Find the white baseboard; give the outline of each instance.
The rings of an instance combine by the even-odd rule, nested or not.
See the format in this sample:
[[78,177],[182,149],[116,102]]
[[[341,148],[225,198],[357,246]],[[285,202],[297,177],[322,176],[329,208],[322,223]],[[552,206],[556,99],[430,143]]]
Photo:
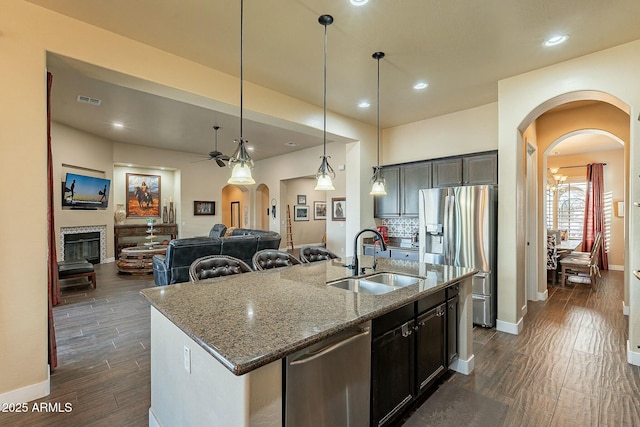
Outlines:
[[0,394],[0,405],[8,403],[23,403],[32,401],[46,396],[50,394],[50,368],[48,365],[48,371],[47,378],[45,381]]
[[548,298],[548,289],[544,289],[546,290],[543,292],[538,292],[537,297],[538,297],[538,301],[546,301]]
[[627,304],[626,306],[624,300],[622,303],[623,308],[622,306],[623,315],[624,315],[628,316],[630,313],[630,308]]
[[526,316],[526,315],[528,311],[528,305],[526,304],[522,307],[521,312],[522,310],[522,317]]
[[111,263],[115,262],[115,257],[110,257],[112,258],[106,258],[104,262],[105,263]]
[[503,321],[498,319],[496,322],[496,330],[499,331],[509,333],[515,335],[519,335],[523,328],[523,319],[522,316],[517,323],[512,323]]
[[620,271],[624,271],[624,266],[622,265],[615,265],[609,264],[608,266],[608,270]]
[[628,339],[627,342],[627,361],[628,363],[636,366],[640,366],[640,352],[636,351],[633,351],[630,347],[630,343]]
[[149,408],[149,427],[161,427],[161,426],[153,413],[153,412],[152,408]]
[[467,360],[457,359],[450,364],[449,368],[457,372],[465,375],[469,375],[474,370],[475,364],[474,353]]

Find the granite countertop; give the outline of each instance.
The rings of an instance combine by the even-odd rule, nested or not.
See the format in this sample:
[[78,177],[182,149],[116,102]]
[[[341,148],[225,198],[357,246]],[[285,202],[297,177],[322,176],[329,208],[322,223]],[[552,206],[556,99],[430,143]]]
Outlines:
[[[381,295],[355,293],[326,285],[328,282],[351,276],[352,271],[344,267],[341,260],[313,263],[210,279],[196,283],[185,283],[145,289],[141,291],[151,304],[233,373],[241,375],[286,356],[351,326],[360,324],[443,288],[456,281],[473,275],[476,271],[468,268],[434,265],[404,260],[378,259],[377,272],[395,272],[421,276],[425,279],[416,284]],[[372,256],[361,256],[360,266],[372,265]]]

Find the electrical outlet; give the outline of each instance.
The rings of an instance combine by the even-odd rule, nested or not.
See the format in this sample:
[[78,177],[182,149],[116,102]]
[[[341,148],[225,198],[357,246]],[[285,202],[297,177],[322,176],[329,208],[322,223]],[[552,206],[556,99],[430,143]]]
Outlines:
[[186,346],[184,346],[184,368],[186,372],[190,374],[191,372],[191,349]]

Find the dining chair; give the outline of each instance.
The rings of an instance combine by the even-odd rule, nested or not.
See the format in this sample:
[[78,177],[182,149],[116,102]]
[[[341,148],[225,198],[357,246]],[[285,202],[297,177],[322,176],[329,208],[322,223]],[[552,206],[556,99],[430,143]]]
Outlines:
[[599,255],[602,248],[602,238],[597,236],[588,258],[581,255],[574,256],[570,255],[560,260],[561,268],[561,283],[563,287],[567,282],[574,283],[589,284],[594,291],[595,289],[596,281],[600,274],[598,264]]
[[340,258],[336,254],[329,250],[323,247],[319,246],[303,246],[300,250],[300,261],[303,263],[307,263]]
[[248,264],[241,260],[227,255],[209,255],[197,259],[190,265],[189,272],[190,282],[196,282],[210,278],[239,274],[253,271]]
[[253,265],[255,270],[265,270],[275,268],[286,267],[301,264],[300,260],[287,252],[271,249],[265,249],[255,253],[252,259]]
[[556,281],[558,264],[558,256],[556,244],[556,234],[547,234],[547,261],[546,265],[548,273],[551,272],[551,277],[552,285],[555,285]]

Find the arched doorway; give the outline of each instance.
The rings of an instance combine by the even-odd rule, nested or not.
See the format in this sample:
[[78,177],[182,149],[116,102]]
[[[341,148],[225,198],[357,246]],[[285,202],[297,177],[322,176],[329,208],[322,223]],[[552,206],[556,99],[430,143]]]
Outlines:
[[[615,167],[628,171],[629,165],[628,144],[623,143],[630,140],[630,119],[627,107],[617,99],[605,93],[586,91],[566,94],[546,101],[535,109],[522,124],[527,126],[522,133],[522,142],[533,141],[538,153],[536,170],[529,171],[525,166],[525,174],[536,173],[537,189],[527,184],[527,191],[536,191],[535,195],[527,194],[526,200],[534,199],[536,203],[528,203],[526,218],[536,221],[537,235],[527,240],[527,244],[532,246],[529,250],[534,251],[537,256],[526,256],[525,263],[537,258],[537,265],[526,265],[526,298],[536,300],[547,299],[546,244],[546,229],[550,228],[546,218],[549,212],[547,186],[549,155],[554,156],[562,144],[573,144],[577,148],[573,148],[574,153],[581,151],[596,151],[597,147],[589,146],[585,138],[604,137],[624,146]],[[597,162],[598,155],[574,156],[576,166]],[[627,199],[624,188],[628,188],[628,177],[622,177],[618,194],[618,198],[623,200]],[[623,229],[628,227],[628,219],[620,218],[619,222],[624,222]],[[537,267],[537,277],[529,272]],[[574,176],[585,172],[574,170]],[[627,257],[620,256],[621,263]],[[625,295],[629,291],[625,283]],[[626,247],[623,236],[622,247]],[[618,251],[627,251],[618,247]],[[528,220],[529,228],[533,228]]]
[[256,187],[255,202],[256,208],[255,213],[256,221],[255,228],[263,230],[269,230],[269,216],[271,212],[269,187],[265,184],[261,184]]
[[222,197],[221,209],[222,223],[229,228],[233,227],[238,228],[246,228],[250,227],[250,200],[248,187],[242,186],[238,186],[233,184],[229,184],[222,188]]

